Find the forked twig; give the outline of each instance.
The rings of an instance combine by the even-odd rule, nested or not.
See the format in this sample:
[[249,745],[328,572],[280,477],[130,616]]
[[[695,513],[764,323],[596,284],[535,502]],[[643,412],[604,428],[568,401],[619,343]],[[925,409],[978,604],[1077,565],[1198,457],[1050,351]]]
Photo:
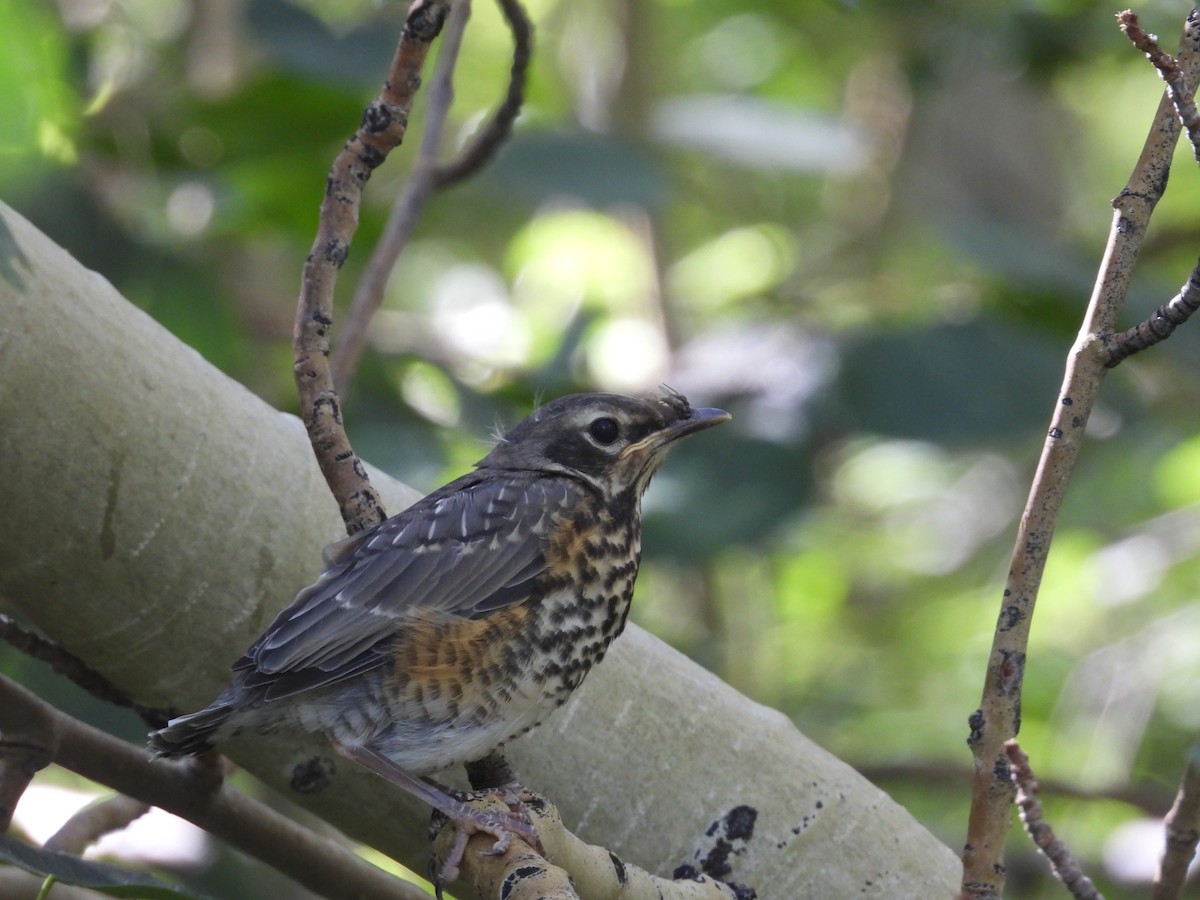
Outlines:
[[[1131,10],[1125,10],[1117,14],[1118,25],[1136,48],[1144,53],[1165,82],[1167,93],[1188,136],[1196,159],[1200,163],[1200,114],[1197,110],[1194,98],[1195,85],[1190,83],[1176,60],[1159,47],[1157,36],[1146,32],[1141,27],[1137,15]],[[1200,16],[1200,12],[1193,8],[1188,17],[1189,28]]]
[[383,300],[385,288],[398,259],[411,238],[416,221],[432,194],[467,179],[488,163],[510,135],[514,121],[522,108],[533,42],[533,27],[519,0],[498,0],[513,37],[513,55],[506,95],[496,110],[456,159],[438,163],[437,155],[452,94],[451,79],[458,49],[458,34],[466,22],[466,11],[457,24],[452,16],[430,90],[430,101],[420,153],[404,189],[393,206],[384,231],[358,283],[332,361],[334,382],[345,397],[362,355],[370,322]]

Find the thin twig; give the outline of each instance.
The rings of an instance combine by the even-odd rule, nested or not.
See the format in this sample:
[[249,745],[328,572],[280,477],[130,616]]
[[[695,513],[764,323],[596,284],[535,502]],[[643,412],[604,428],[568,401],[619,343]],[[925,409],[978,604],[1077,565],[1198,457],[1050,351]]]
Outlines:
[[432,41],[438,36],[450,8],[449,0],[417,0],[411,6],[392,62],[389,76],[377,98],[366,107],[360,127],[332,163],[321,208],[318,233],[304,267],[294,335],[294,373],[300,397],[301,413],[322,472],[337,502],[350,535],[385,519],[382,503],[346,435],[328,359],[334,289],[337,273],[347,258],[357,222],[362,191],[371,174],[403,139],[412,103],[421,81],[420,73]]
[[1109,368],[1115,367],[1125,359],[1166,339],[1200,307],[1200,262],[1178,292],[1167,304],[1162,306],[1150,317],[1120,334],[1102,336],[1108,355],[1105,365]]
[[446,26],[444,39],[430,84],[428,109],[417,159],[401,193],[392,208],[382,236],[376,245],[355,290],[333,363],[333,377],[339,390],[346,393],[363,348],[370,321],[382,300],[387,282],[401,253],[408,243],[421,213],[435,190],[434,178],[438,150],[453,96],[452,76],[470,9],[470,0],[456,0]]
[[[1188,136],[1196,159],[1200,163],[1200,115],[1194,101],[1194,87],[1190,85],[1176,60],[1158,46],[1158,36],[1145,32],[1141,27],[1137,15],[1131,10],[1125,10],[1117,14],[1119,27],[1137,49],[1144,53],[1166,83],[1167,93]],[[1193,8],[1188,17],[1188,26],[1193,25],[1200,16],[1200,12]]]
[[1165,845],[1149,900],[1176,900],[1181,896],[1185,881],[1200,838],[1200,741],[1193,744],[1175,802],[1164,821],[1166,836]]
[[0,735],[20,731],[30,719],[48,723],[47,750],[59,765],[140,801],[160,807],[190,821],[245,853],[252,855],[320,895],[330,897],[359,897],[365,900],[427,900],[427,893],[374,867],[337,842],[313,832],[219,780],[197,775],[192,762],[152,759],[144,751],[63,714],[8,678],[0,676]]
[[1088,877],[1084,875],[1077,860],[1045,820],[1044,813],[1037,795],[1039,786],[1029,765],[1028,756],[1023,752],[1015,739],[1004,744],[1010,768],[1010,777],[1016,789],[1016,799],[1025,828],[1036,846],[1048,859],[1053,873],[1063,884],[1076,900],[1104,900]]
[[[451,50],[451,31],[457,26],[448,21],[443,49],[439,55],[435,84],[445,87],[431,86],[430,109],[426,120],[421,152],[403,191],[394,204],[384,231],[358,284],[332,362],[334,381],[343,396],[347,394],[362,354],[371,320],[382,302],[387,283],[399,257],[410,240],[417,218],[433,192],[447,188],[473,175],[493,158],[500,146],[510,136],[513,124],[523,105],[529,64],[532,56],[533,27],[519,0],[497,0],[513,35],[513,54],[508,86],[504,100],[457,158],[443,163],[437,163],[436,151],[439,146],[451,95],[450,80],[458,49],[456,36]],[[446,98],[444,106],[433,99],[434,90]]]
[[[1143,150],[1127,184],[1113,202],[1115,213],[1106,250],[1079,335],[1069,354],[1062,383],[1028,499],[1020,521],[991,650],[979,709],[969,717],[969,742],[974,760],[971,807],[963,853],[963,876],[960,896],[972,900],[999,900],[1004,884],[1003,850],[1011,821],[1013,793],[1004,746],[1019,730],[1022,687],[1031,620],[1058,514],[1079,454],[1084,431],[1107,369],[1108,352],[1104,338],[1115,330],[1151,214],[1163,192],[1181,126],[1169,96],[1162,97]],[[1195,84],[1200,66],[1200,27],[1189,17],[1177,63],[1187,85]]]
[[473,175],[490,161],[511,133],[513,125],[523,106],[528,70],[533,50],[533,25],[519,0],[497,0],[513,37],[513,55],[508,86],[505,97],[494,113],[476,133],[468,145],[459,156],[438,166],[434,178],[436,188],[442,189],[458,183]]
[[151,805],[120,793],[90,804],[75,814],[56,832],[44,844],[45,849],[81,856],[86,849],[107,834],[125,829],[134,821],[151,810]]
[[0,613],[0,639],[26,655],[50,665],[54,671],[62,675],[98,699],[136,712],[149,727],[162,728],[173,714],[173,711],[144,706],[134,702],[106,678],[66,650],[60,645],[24,628],[8,615]]

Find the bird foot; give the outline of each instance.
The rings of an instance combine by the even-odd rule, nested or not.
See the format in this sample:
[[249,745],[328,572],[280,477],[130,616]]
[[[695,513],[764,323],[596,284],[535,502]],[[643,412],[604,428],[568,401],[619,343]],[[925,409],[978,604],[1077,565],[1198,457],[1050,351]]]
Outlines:
[[[521,794],[509,788],[455,795],[459,808],[449,811],[435,811],[431,825],[439,831],[447,821],[453,823],[456,831],[454,841],[437,874],[436,883],[440,885],[453,883],[460,876],[462,863],[469,840],[476,834],[486,834],[495,838],[492,847],[483,853],[490,856],[499,856],[509,851],[514,835],[524,841],[538,853],[544,855],[545,851]],[[485,800],[499,801],[510,809],[507,813],[494,808],[481,809],[467,804]]]

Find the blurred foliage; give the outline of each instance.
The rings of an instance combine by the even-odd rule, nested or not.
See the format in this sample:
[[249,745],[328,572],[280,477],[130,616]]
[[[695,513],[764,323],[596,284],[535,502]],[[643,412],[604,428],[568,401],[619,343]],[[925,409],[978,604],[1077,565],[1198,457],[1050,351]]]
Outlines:
[[[1111,8],[1078,0],[1032,0],[1019,4],[790,3],[774,0],[530,0],[539,35],[528,105],[513,140],[482,176],[435,199],[394,275],[346,414],[361,453],[412,484],[429,489],[479,458],[495,421],[516,422],[538,397],[593,387],[637,393],[665,381],[702,404],[728,406],[736,422],[679,450],[647,496],[646,556],[634,618],[757,699],[788,712],[808,734],[876,779],[955,848],[964,834],[970,762],[966,718],[977,704],[1012,533],[1111,220],[1109,200],[1126,182],[1162,88],[1155,74],[1114,28]],[[0,10],[0,195],[201,353],[279,407],[294,409],[289,342],[295,291],[329,163],[379,85],[404,8],[368,0],[124,0],[19,1]],[[1137,844],[1139,820],[1165,810],[1200,720],[1200,335],[1186,327],[1166,344],[1119,367],[1106,386],[1056,540],[1030,647],[1022,739],[1045,783],[1050,816],[1111,898],[1141,896],[1130,872],[1152,864],[1159,837]],[[1170,298],[1200,251],[1196,168],[1185,148],[1142,255],[1128,314],[1130,323]],[[494,5],[476,0],[456,84],[450,153],[503,94],[509,38]],[[348,295],[413,158],[405,147],[374,177],[340,295]],[[1025,838],[1013,835],[1009,897],[1060,896]],[[1138,11],[1171,48],[1186,8],[1157,0]],[[31,666],[2,655],[6,672]]]

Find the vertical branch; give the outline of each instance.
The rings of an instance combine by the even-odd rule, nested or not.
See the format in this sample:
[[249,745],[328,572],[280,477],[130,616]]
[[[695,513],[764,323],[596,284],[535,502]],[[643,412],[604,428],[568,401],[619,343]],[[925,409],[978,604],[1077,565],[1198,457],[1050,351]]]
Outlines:
[[334,289],[338,272],[346,260],[357,225],[362,192],[373,171],[405,137],[410,109],[421,82],[420,73],[432,41],[438,36],[449,10],[450,0],[417,0],[411,5],[387,79],[379,95],[366,107],[360,126],[332,163],[321,207],[317,235],[303,270],[294,337],[294,373],[300,397],[301,413],[317,458],[351,535],[384,519],[383,507],[346,435],[328,361]]
[[[1113,202],[1115,216],[1095,287],[1077,339],[1071,351],[1042,452],[1019,526],[985,677],[980,708],[971,715],[969,743],[974,759],[971,807],[963,853],[962,898],[1000,898],[1004,882],[1003,850],[1009,829],[1014,792],[1004,745],[1019,732],[1021,695],[1031,619],[1054,528],[1069,479],[1075,467],[1088,418],[1106,371],[1107,354],[1104,337],[1114,332],[1150,217],[1165,188],[1172,156],[1181,128],[1169,95],[1163,95],[1142,153],[1126,186]],[[1200,22],[1189,15],[1178,60],[1187,84],[1195,85],[1200,67]]]

